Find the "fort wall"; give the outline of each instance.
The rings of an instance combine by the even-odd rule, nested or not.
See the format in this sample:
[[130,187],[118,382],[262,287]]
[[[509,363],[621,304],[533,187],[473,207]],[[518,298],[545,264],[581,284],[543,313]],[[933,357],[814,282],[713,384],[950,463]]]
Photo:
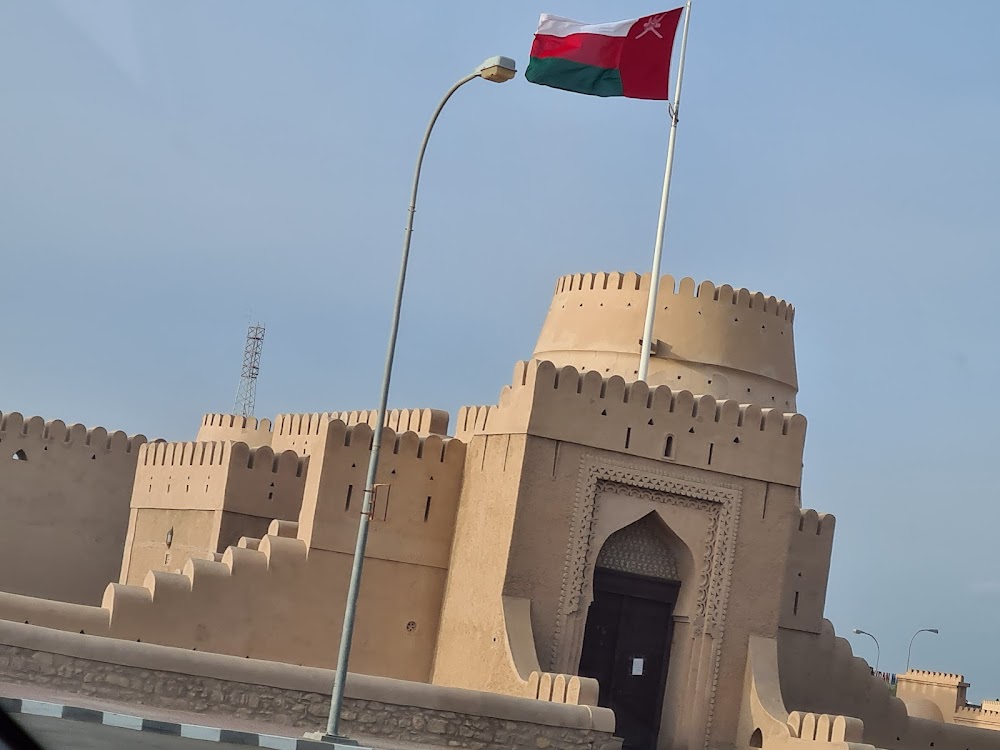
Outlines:
[[189,558],[209,559],[244,536],[262,536],[273,519],[298,520],[308,460],[288,450],[276,455],[269,445],[253,448],[242,442],[217,441],[197,443],[157,443],[141,448],[131,503],[128,537],[118,580],[123,583],[140,584],[149,570],[178,572]]
[[[984,701],[982,706],[965,705],[957,707],[953,717],[953,723],[959,725],[987,729],[994,731],[1000,730],[1000,706],[996,705],[999,701]],[[989,708],[987,704],[994,704]]]
[[[432,677],[434,684],[515,695],[520,694],[532,671],[553,671],[548,652],[539,651],[536,635],[544,635],[545,629],[535,630],[538,602],[527,596],[508,598],[504,590],[518,505],[522,466],[528,437],[523,435],[474,435],[467,446],[463,483],[451,554],[447,593],[441,613],[441,624]],[[469,669],[469,654],[475,654],[475,668]],[[558,528],[548,530],[558,537]],[[545,660],[541,667],[539,653]]]
[[553,363],[534,360],[516,365],[512,385],[503,389],[497,406],[463,407],[458,414],[456,436],[465,440],[472,434],[528,434],[654,459],[658,461],[793,486],[800,486],[806,423],[804,416],[732,401],[718,401],[710,395],[696,396],[687,391],[676,392],[664,385],[651,390],[643,381],[627,383],[620,376],[605,377],[593,370],[581,374],[571,366],[557,368]]
[[[374,504],[367,554],[369,558],[447,569],[451,549],[465,458],[465,446],[461,441],[436,435],[421,437],[413,432],[398,434],[389,428],[383,430],[377,482],[388,486],[387,490],[379,493]],[[348,426],[339,419],[322,423],[319,440],[313,445],[299,526],[299,536],[312,547],[352,555],[355,546],[373,437],[373,430],[366,422]]]
[[[268,445],[252,450],[242,443],[158,444],[143,452],[137,497],[151,498],[133,509],[133,551],[121,583],[108,586],[101,607],[56,611],[36,599],[0,597],[0,617],[78,631],[89,627],[111,637],[297,664],[333,666],[336,650],[328,648],[330,634],[341,630],[364,479],[373,433],[367,424],[348,425],[330,420],[321,426],[322,447],[305,459],[289,451],[276,456]],[[459,440],[385,430],[382,465],[390,492],[380,496],[373,521],[350,668],[364,673],[420,681],[429,681],[466,449]],[[245,515],[228,509],[234,506],[263,523],[259,509],[272,510],[261,494],[274,482],[275,488],[302,486],[308,475],[313,481],[301,520],[266,520],[274,535],[236,527],[234,545],[216,549],[227,518]],[[344,510],[350,482],[359,484],[351,510]],[[175,555],[165,566],[160,555]],[[309,460],[317,471],[304,472]],[[140,586],[134,584],[146,564]]]
[[[751,291],[684,278],[677,284],[672,276],[661,277],[653,332],[655,346],[646,381],[653,387],[660,385],[786,411],[794,411],[797,384],[792,327],[795,309],[786,302]],[[621,376],[627,383],[637,379],[638,360],[649,288],[649,274],[619,273],[581,273],[560,278],[533,355],[535,359],[552,361],[559,367],[570,365],[583,372],[596,371],[604,377]]]
[[[908,750],[933,747],[937,750],[997,750],[1000,746],[1000,736],[982,709],[956,706],[957,701],[964,703],[964,693],[967,685],[961,675],[913,670],[896,678],[899,697],[893,697],[886,682],[872,675],[869,665],[862,659],[853,655],[849,642],[836,636],[830,623],[825,620],[821,632],[816,634],[782,628],[777,635],[781,692],[789,710],[842,715],[859,718],[863,723],[863,743],[887,750]],[[971,721],[960,721],[967,716]]]
[[834,516],[808,509],[800,511],[797,525],[793,527],[789,544],[789,556],[784,585],[781,619],[781,627],[817,633],[822,631],[824,620],[824,611],[836,522]]
[[949,724],[954,723],[956,711],[968,704],[966,697],[969,686],[964,676],[950,672],[931,672],[921,669],[911,669],[904,673],[896,676],[896,696],[904,702],[910,714],[945,722]]
[[129,502],[139,451],[147,438],[75,424],[68,426],[60,420],[46,421],[39,417],[24,418],[20,413],[0,414],[0,510],[4,519],[0,526],[0,591],[74,603],[97,604],[107,583],[117,578],[129,521]]
[[[349,426],[365,424],[374,429],[377,416],[377,410],[299,414],[280,414],[277,418],[275,433],[272,444],[275,450],[292,450],[301,455],[308,455],[311,445],[316,442],[324,425],[328,422],[338,420]],[[447,435],[449,416],[446,411],[431,409],[398,409],[387,411],[384,426],[398,433],[413,432],[421,436],[428,436],[433,434]]]
[[201,425],[197,433],[196,442],[211,442],[226,441],[243,442],[253,448],[271,444],[272,430],[271,420],[264,418],[259,419],[240,415],[211,413],[203,416]]
[[[188,558],[181,573],[149,571],[141,585],[109,584],[101,607],[66,604],[0,593],[0,618],[8,621],[193,650],[302,665],[334,667],[337,654],[330,635],[341,631],[352,560],[351,555],[308,548],[300,539],[266,535],[253,546],[229,546],[218,560]],[[352,671],[421,682],[428,682],[446,577],[445,570],[378,559],[366,559],[365,583],[359,602],[350,666]]]
[[[710,716],[707,706],[739,703],[749,634],[771,634],[778,628],[789,538],[801,519],[796,487],[719,475],[629,454],[622,445],[613,451],[589,442],[581,428],[565,440],[535,436],[529,428],[507,432],[483,431],[482,410],[468,409],[458,421],[471,432],[433,679],[434,683],[514,693],[530,669],[571,674],[578,670],[594,565],[603,543],[615,532],[655,512],[679,544],[680,597],[674,610],[674,631],[666,690],[668,706],[684,705],[686,710],[665,714],[660,737],[669,746],[696,746],[710,733],[713,745],[724,746],[736,734],[735,715],[722,709]],[[729,598],[724,625],[707,626],[697,601],[714,600],[724,609],[728,590],[740,593]],[[468,670],[469,653],[475,654],[481,668]],[[725,511],[716,502],[729,494],[733,497]],[[706,540],[715,539],[711,553],[705,551]],[[590,486],[597,476],[604,484]]]

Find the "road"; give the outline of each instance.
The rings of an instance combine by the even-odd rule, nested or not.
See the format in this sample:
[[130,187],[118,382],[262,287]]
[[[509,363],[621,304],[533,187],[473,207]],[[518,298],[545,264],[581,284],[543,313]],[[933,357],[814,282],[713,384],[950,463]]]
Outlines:
[[26,715],[21,714],[14,717],[45,750],[128,750],[132,748],[147,750],[239,750],[246,746],[217,742],[210,742],[155,733],[58,718]]

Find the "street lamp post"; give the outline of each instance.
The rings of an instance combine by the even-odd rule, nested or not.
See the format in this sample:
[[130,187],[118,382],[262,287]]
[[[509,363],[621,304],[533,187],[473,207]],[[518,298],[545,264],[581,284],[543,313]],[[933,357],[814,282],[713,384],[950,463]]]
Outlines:
[[487,59],[472,73],[462,78],[449,89],[436,108],[426,129],[419,151],[413,181],[396,292],[393,315],[370,457],[346,605],[341,639],[326,732],[320,739],[326,742],[343,742],[345,737],[339,735],[339,724],[346,680],[370,518],[383,429],[384,425],[404,288],[421,168],[432,130],[443,108],[450,98],[460,87],[477,78],[499,83],[512,79],[516,73],[516,62],[510,58],[498,56]]
[[920,629],[914,633],[910,640],[908,651],[907,661],[906,666],[906,671],[909,671],[910,664],[910,660],[912,649],[913,642],[916,636],[923,632],[926,632],[934,634],[938,634],[939,630],[936,628]]
[[871,638],[875,642],[876,648],[876,662],[874,671],[878,675],[880,658],[880,646],[876,637],[872,634],[866,631],[855,628],[852,633],[856,634],[865,635]]

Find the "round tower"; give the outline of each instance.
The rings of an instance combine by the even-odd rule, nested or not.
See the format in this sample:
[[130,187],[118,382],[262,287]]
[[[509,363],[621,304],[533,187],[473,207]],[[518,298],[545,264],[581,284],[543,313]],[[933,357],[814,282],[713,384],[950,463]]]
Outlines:
[[[670,275],[660,279],[648,380],[649,386],[666,385],[670,388],[794,412],[797,384],[792,327],[795,308],[782,300],[726,285],[718,286],[706,281],[697,286],[691,278],[683,278],[678,285]],[[582,371],[596,370],[606,377],[617,374],[629,382],[637,379],[640,344],[648,298],[649,274],[617,273],[579,274],[561,277],[533,355],[536,359],[552,361],[558,366],[571,365]]]

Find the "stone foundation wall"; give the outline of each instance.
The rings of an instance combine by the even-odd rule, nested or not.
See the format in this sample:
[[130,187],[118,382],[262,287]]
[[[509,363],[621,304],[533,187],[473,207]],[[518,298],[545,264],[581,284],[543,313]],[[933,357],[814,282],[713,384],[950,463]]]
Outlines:
[[[6,681],[43,686],[57,692],[180,711],[261,721],[303,732],[325,730],[332,671],[204,653],[63,632],[14,623],[0,623],[0,672]],[[385,748],[422,745],[473,750],[508,750],[515,748],[570,750],[620,750],[621,740],[613,737],[614,718],[607,709],[568,705],[353,674],[348,679],[341,726],[350,735]]]

